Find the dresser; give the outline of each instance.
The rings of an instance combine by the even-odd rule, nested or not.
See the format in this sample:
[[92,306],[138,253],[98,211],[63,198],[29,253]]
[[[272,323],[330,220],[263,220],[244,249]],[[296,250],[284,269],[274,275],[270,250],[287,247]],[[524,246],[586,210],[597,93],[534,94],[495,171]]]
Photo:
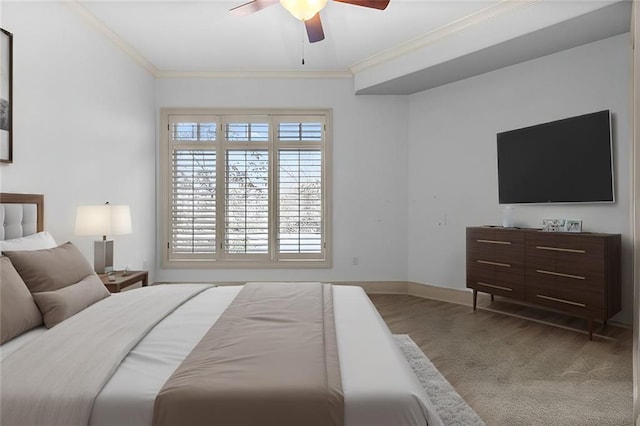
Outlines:
[[466,231],[466,259],[467,287],[473,289],[473,308],[476,309],[477,293],[482,292],[525,301],[574,315],[587,318],[590,340],[593,332],[593,321],[597,319],[605,322],[621,310],[621,234],[571,233],[554,233],[537,230],[494,227],[469,227]]

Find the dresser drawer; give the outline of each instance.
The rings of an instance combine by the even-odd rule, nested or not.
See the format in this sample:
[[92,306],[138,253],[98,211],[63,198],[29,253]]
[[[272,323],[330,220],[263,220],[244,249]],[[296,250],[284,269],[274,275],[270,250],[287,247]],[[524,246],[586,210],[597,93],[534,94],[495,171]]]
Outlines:
[[467,287],[480,291],[515,298],[523,298],[525,274],[524,265],[524,254],[525,244],[524,232],[513,230],[505,230],[501,228],[484,227],[480,228],[467,228]]
[[526,278],[527,289],[531,288],[533,292],[543,290],[550,296],[566,299],[595,306],[601,306],[604,301],[605,288],[602,285],[602,277],[594,276],[585,276],[557,273],[542,269],[534,270],[527,268]]
[[524,232],[513,231],[509,231],[493,228],[467,228],[467,264],[479,261],[486,262],[493,262],[501,264],[506,264],[517,267],[522,267],[524,264],[524,259],[525,241]]
[[514,298],[524,298],[524,275],[511,277],[507,274],[497,274],[484,270],[467,271],[467,287],[480,291],[497,295]]
[[561,233],[536,232],[532,232],[527,235],[526,241],[526,245],[528,256],[558,259],[571,262],[591,262],[596,261],[601,262],[604,258],[606,240],[598,237],[589,237],[573,235]]
[[534,281],[527,275],[527,282],[525,292],[525,298],[529,302],[550,307],[559,310],[571,312],[580,315],[586,315],[599,318],[604,316],[605,309],[604,296],[603,292],[593,287],[588,291],[581,289],[577,289],[569,285],[563,285],[552,280]]
[[535,232],[528,234],[526,243],[527,261],[527,275],[540,270],[548,272],[553,276],[553,273],[573,276],[584,277],[601,286],[604,279],[606,258],[605,254],[606,241],[601,238],[559,234],[555,235],[550,233]]
[[556,257],[536,256],[528,256],[526,264],[526,271],[527,275],[532,277],[541,274],[548,276],[563,277],[572,279],[578,282],[583,282],[585,287],[592,286],[597,286],[602,287],[602,283],[604,279],[605,262],[601,259],[595,260],[591,262],[584,259],[568,258],[562,254]]

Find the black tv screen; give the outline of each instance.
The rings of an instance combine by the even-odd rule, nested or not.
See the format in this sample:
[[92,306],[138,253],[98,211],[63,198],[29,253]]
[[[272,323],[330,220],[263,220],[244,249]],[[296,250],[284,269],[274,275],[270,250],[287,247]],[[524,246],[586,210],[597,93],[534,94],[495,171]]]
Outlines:
[[569,203],[614,202],[614,197],[610,110],[597,112],[496,134],[497,140],[499,204],[534,203]]

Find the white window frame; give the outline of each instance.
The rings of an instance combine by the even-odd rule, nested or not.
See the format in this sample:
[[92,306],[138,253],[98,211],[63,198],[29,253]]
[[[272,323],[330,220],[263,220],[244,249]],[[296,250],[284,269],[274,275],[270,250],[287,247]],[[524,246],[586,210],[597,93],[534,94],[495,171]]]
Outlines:
[[[158,201],[160,212],[160,224],[159,235],[162,266],[168,268],[328,268],[332,266],[331,191],[332,187],[331,170],[331,161],[332,109],[228,109],[206,108],[160,108],[160,180]],[[215,148],[216,156],[216,253],[209,255],[196,254],[192,255],[172,255],[171,244],[171,169],[172,155],[171,116],[179,116],[196,121],[200,118],[216,119],[217,125]],[[226,150],[235,148],[240,149],[254,148],[258,150],[267,149],[269,154],[269,170],[268,174],[269,190],[269,248],[267,254],[238,254],[224,253],[225,211],[224,202],[219,200],[224,199]],[[322,193],[322,247],[320,253],[278,253],[277,241],[278,231],[278,151],[285,148],[312,149],[321,149]],[[325,123],[321,142],[279,142],[277,138],[277,122],[319,122]],[[269,142],[242,142],[225,140],[224,125],[230,122],[264,122],[265,118],[269,124]],[[202,142],[195,142],[193,146],[202,146]]]

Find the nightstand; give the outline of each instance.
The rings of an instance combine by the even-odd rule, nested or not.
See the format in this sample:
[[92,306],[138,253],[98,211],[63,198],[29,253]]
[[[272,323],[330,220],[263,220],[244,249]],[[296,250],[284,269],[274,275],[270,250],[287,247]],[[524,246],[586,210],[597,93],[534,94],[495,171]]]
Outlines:
[[98,274],[104,284],[111,293],[115,293],[119,292],[123,289],[141,281],[142,286],[148,286],[148,271],[128,271],[125,276],[125,271],[118,271],[111,274],[115,277],[115,281],[109,281],[108,274]]

